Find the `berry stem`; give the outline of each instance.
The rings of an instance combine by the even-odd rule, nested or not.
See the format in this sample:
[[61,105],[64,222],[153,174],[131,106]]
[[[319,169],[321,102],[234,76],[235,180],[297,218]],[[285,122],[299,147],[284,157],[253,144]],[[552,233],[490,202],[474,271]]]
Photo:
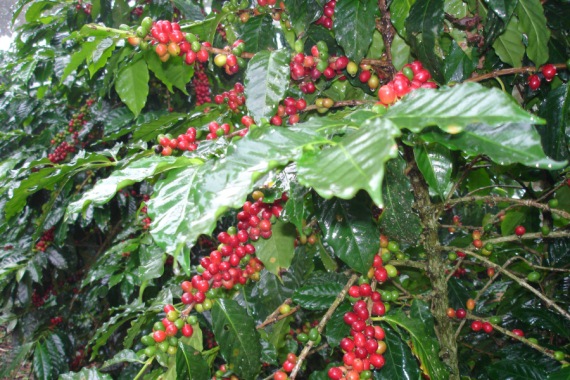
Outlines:
[[[538,72],[539,68],[532,66],[526,66],[524,67],[512,68],[504,69],[493,71],[489,73],[478,75],[476,75],[466,80],[466,82],[478,82],[483,81],[487,79],[496,78],[501,76],[524,73],[533,73]],[[558,69],[564,69],[568,66],[565,64],[555,64],[554,66]]]
[[[316,328],[319,333],[320,334],[328,321],[332,316],[334,312],[345,298],[347,294],[349,288],[358,280],[359,276],[358,274],[353,274],[350,278],[347,283],[342,290],[337,296],[334,301],[329,308],[320,321]],[[313,346],[314,342],[310,339],[298,356],[297,362],[291,373],[289,379],[294,380],[301,367],[303,362],[311,350]]]
[[485,243],[491,243],[495,244],[500,243],[517,241],[526,239],[526,240],[530,239],[533,240],[538,239],[561,238],[570,237],[570,231],[555,231],[550,233],[546,236],[540,232],[534,233],[526,233],[522,236],[512,235],[496,238],[484,240]]
[[284,301],[282,305],[281,305],[265,319],[265,321],[260,324],[256,327],[257,330],[262,329],[268,325],[275,323],[293,314],[301,308],[298,306],[291,308],[291,309],[288,313],[284,314],[280,314],[279,308],[283,305],[290,305],[292,302],[291,298],[289,298]]

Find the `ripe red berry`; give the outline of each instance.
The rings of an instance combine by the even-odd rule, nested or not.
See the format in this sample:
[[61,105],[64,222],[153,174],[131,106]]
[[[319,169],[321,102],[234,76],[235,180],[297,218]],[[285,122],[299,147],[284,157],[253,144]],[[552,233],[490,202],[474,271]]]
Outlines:
[[514,231],[517,236],[521,236],[525,234],[526,232],[525,226],[519,225],[517,226],[516,226]]
[[458,319],[462,319],[466,317],[467,313],[465,309],[461,308],[458,308],[455,314]]
[[191,325],[189,324],[185,324],[182,328],[182,334],[186,337],[191,337],[193,334],[193,329]]
[[493,327],[489,322],[485,322],[482,324],[482,328],[484,332],[488,334],[492,332],[493,331]]
[[342,379],[343,375],[343,374],[342,370],[338,367],[333,367],[329,369],[328,373],[328,377],[333,380],[338,380]]
[[481,321],[477,320],[471,323],[471,326],[472,330],[476,332],[481,330],[483,326],[483,323]]
[[534,91],[538,89],[540,87],[541,81],[538,75],[534,74],[529,76],[528,81],[529,88]]
[[545,64],[541,69],[542,73],[545,78],[545,80],[549,82],[555,77],[557,69],[556,68],[553,64]]
[[153,339],[158,343],[163,342],[166,338],[166,334],[164,331],[158,330],[153,333]]
[[518,329],[514,329],[513,328],[512,333],[520,337],[524,337],[524,332],[522,330]]

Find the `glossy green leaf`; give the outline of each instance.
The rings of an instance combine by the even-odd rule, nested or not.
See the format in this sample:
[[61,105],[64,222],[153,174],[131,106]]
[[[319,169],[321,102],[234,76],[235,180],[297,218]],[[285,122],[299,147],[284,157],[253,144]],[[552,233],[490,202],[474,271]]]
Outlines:
[[68,64],[63,71],[60,81],[62,82],[73,72],[91,55],[93,51],[98,45],[101,40],[99,39],[94,39],[96,40],[85,42],[82,44],[80,49],[72,55],[70,60]]
[[187,158],[183,156],[179,157],[170,156],[168,157],[154,155],[149,157],[145,157],[135,161],[123,169],[115,170],[108,178],[98,181],[96,185],[90,190],[84,193],[82,198],[72,203],[68,206],[67,213],[71,214],[84,211],[90,204],[101,205],[110,201],[115,194],[122,189],[135,183],[140,182],[150,177],[172,169],[190,166],[200,164],[201,160]]
[[32,173],[15,188],[13,195],[10,200],[6,203],[5,212],[8,220],[20,212],[25,205],[27,197],[42,189],[53,190],[55,185],[60,185],[62,181],[66,181],[78,172],[90,169],[94,169],[113,165],[105,155],[94,153],[87,153],[83,151],[77,154],[72,161],[66,164],[45,167],[36,172]]
[[509,210],[505,215],[501,222],[501,232],[503,236],[507,236],[513,234],[516,226],[523,224],[526,218],[527,214],[524,209],[515,209],[513,210]]
[[130,363],[138,363],[143,364],[144,362],[137,355],[133,350],[128,349],[124,349],[115,354],[113,358],[108,360],[103,363],[102,368],[109,367],[119,363],[129,362]]
[[528,124],[512,124],[508,123],[494,127],[484,124],[474,124],[467,126],[463,132],[456,135],[450,135],[437,131],[427,132],[420,136],[426,141],[437,142],[453,150],[461,150],[472,155],[485,154],[498,164],[505,165],[520,163],[526,166],[553,170],[565,167],[566,163],[549,159],[542,150],[539,136],[534,127]]
[[486,368],[488,375],[492,378],[499,378],[507,380],[543,380],[548,376],[543,369],[538,367],[532,363],[527,363],[519,359],[517,360],[503,360],[493,364]]
[[302,287],[296,290],[293,297],[293,301],[304,309],[313,310],[327,310],[342,290],[347,279],[343,276],[331,273],[319,272],[314,272],[312,275]]
[[173,0],[173,2],[180,11],[185,17],[185,19],[190,20],[203,20],[204,16],[199,5],[195,3],[191,0]]
[[[430,378],[439,379],[447,379],[449,375],[448,370],[440,359],[439,354],[440,347],[434,331],[427,314],[420,309],[426,309],[427,305],[416,305],[412,304],[412,309],[416,308],[415,318],[409,318],[401,309],[395,312],[384,316],[383,319],[390,324],[393,328],[400,327],[406,330],[410,335],[415,353],[420,361],[424,371]],[[414,303],[421,302],[415,299]]]
[[294,319],[293,320],[293,316],[289,316],[289,317],[282,319],[271,325],[267,327],[267,340],[270,345],[274,348],[276,353],[280,350],[285,346],[290,335],[291,327],[291,323]]
[[505,30],[502,34],[498,36],[493,45],[496,53],[502,61],[514,67],[518,67],[522,66],[522,61],[525,51],[525,47],[522,41],[522,36],[519,30],[519,22],[516,17],[512,17],[507,25]]
[[261,355],[261,345],[259,341],[259,336],[255,328],[254,320],[247,313],[245,309],[238,305],[236,301],[225,299],[218,299],[214,305],[212,312],[212,323],[213,329],[216,339],[220,346],[220,353],[228,365],[228,368],[238,375],[240,378],[249,379],[254,379],[261,369],[261,363],[259,359]]
[[518,307],[513,310],[513,316],[523,323],[530,327],[534,327],[554,333],[568,339],[570,338],[570,324],[564,319],[557,314],[547,309],[543,309],[527,307]]
[[454,82],[462,82],[470,76],[476,67],[477,62],[470,58],[462,48],[458,44],[454,39],[451,44],[451,49],[449,53],[445,58],[444,63],[444,79],[445,83]]
[[[155,195],[148,205],[148,212],[153,222],[151,232],[155,241],[165,250],[172,253],[178,252],[184,244],[194,242],[200,234],[209,234],[214,229],[218,217],[230,208],[242,207],[248,193],[252,190],[255,179],[260,175],[299,156],[303,146],[318,138],[318,134],[308,129],[270,127],[253,130],[244,138],[231,147],[225,157],[216,161],[212,160],[199,167],[192,167],[170,171],[164,180],[159,181],[155,189]],[[174,213],[179,216],[173,220]],[[266,160],[271,156],[271,161]]]
[[99,43],[92,53],[88,61],[90,61],[88,67],[91,77],[92,77],[102,68],[106,65],[107,61],[111,56],[115,48],[115,41],[111,38],[105,38]]
[[417,165],[423,176],[430,188],[430,192],[437,194],[441,199],[445,199],[446,195],[449,190],[451,177],[453,169],[453,161],[451,152],[445,147],[438,144],[432,145],[424,144],[424,145],[414,145],[414,154]]
[[298,35],[307,31],[309,25],[318,19],[322,10],[322,6],[317,1],[295,0],[284,0],[285,5],[290,16],[291,23],[294,30]]
[[120,98],[128,107],[135,116],[138,116],[146,103],[147,98],[149,91],[149,74],[147,64],[144,59],[137,59],[132,61],[121,69],[118,74],[115,83],[115,89]]
[[389,8],[390,12],[391,20],[394,27],[400,36],[406,36],[405,21],[409,14],[410,10],[412,6],[417,0],[393,0],[390,4]]
[[380,223],[383,232],[392,239],[414,245],[418,241],[422,228],[419,217],[413,209],[414,199],[410,183],[404,172],[406,167],[405,161],[400,157],[390,161],[386,165],[386,178],[383,185],[384,205]]
[[103,374],[98,371],[97,368],[83,368],[78,372],[71,372],[64,374],[60,375],[59,380],[110,380],[113,378],[107,374]]
[[570,367],[566,367],[552,373],[549,373],[547,378],[545,379],[548,380],[568,380],[570,377]]
[[295,240],[297,235],[295,228],[292,224],[286,223],[279,220],[272,226],[272,236],[268,239],[260,238],[254,245],[256,249],[256,255],[262,262],[267,270],[275,275],[279,275],[280,271],[288,269],[294,256]]
[[151,280],[155,278],[161,277],[164,272],[164,268],[163,251],[155,245],[142,245],[139,250],[140,260],[139,273],[139,277],[141,281],[146,281]]
[[239,37],[244,41],[246,51],[258,52],[269,49],[274,50],[278,48],[276,30],[274,26],[272,17],[268,14],[255,17],[251,17],[243,26]]
[[401,128],[407,128],[414,132],[420,132],[424,127],[437,125],[445,131],[454,134],[458,133],[469,124],[484,123],[491,125],[497,125],[507,123],[544,123],[541,119],[523,110],[514,99],[497,89],[484,87],[476,83],[465,83],[452,87],[444,87],[437,90],[420,89],[408,95],[399,102],[390,107],[385,117],[392,121]]
[[365,56],[372,42],[372,38],[375,27],[375,15],[378,8],[378,3],[374,0],[344,0],[337,3],[335,8],[335,12],[343,17],[335,17],[333,28],[336,30],[342,30],[344,33],[335,33],[335,37],[338,43],[343,49],[348,58],[358,62]]
[[401,133],[391,122],[378,117],[375,113],[367,111],[357,111],[346,119],[346,126],[351,127],[361,126],[358,130],[344,136],[327,147],[317,151],[307,151],[298,162],[298,179],[300,183],[313,188],[323,197],[329,199],[334,196],[345,199],[350,199],[360,190],[366,190],[377,205],[382,205],[382,182],[384,174],[383,164],[398,153],[395,138]]
[[182,64],[181,58],[171,57],[168,61],[163,63],[155,52],[149,49],[144,56],[148,65],[148,69],[153,72],[156,77],[166,85],[170,92],[174,92],[172,87],[176,87],[184,93],[188,94],[186,87],[194,75],[194,68],[190,65]]
[[383,326],[385,331],[385,342],[387,346],[386,352],[383,354],[386,362],[380,371],[374,371],[374,380],[400,380],[419,379],[421,375],[421,372],[418,364],[406,342],[391,328],[387,326]]
[[[484,6],[479,8],[481,17],[485,19],[484,26],[484,32],[485,38],[484,45],[485,49],[489,46],[494,44],[498,37],[500,37],[505,31],[512,18],[515,9],[519,0],[487,0],[488,12]],[[522,37],[519,31],[519,43]]]
[[323,333],[326,338],[329,345],[333,348],[339,346],[341,340],[345,337],[350,335],[350,326],[344,322],[344,316],[347,312],[352,311],[352,306],[347,302],[343,302],[335,311],[326,325],[325,329]]
[[288,194],[288,199],[285,205],[281,218],[286,221],[293,223],[299,232],[302,232],[303,228],[303,221],[306,217],[305,198],[310,189],[300,185],[296,182],[291,182]]
[[378,230],[373,218],[370,207],[362,195],[350,200],[343,200],[336,198],[329,200],[318,200],[316,209],[320,227],[323,232],[323,244],[332,251],[335,256],[339,258],[356,271],[366,273],[372,264],[374,255],[378,252],[379,247]]
[[444,0],[426,0],[416,2],[411,6],[409,14],[405,21],[406,35],[408,41],[413,51],[424,65],[432,74],[434,78],[439,82],[443,82],[443,76],[441,58],[437,55],[436,42],[442,32],[444,16]]
[[178,379],[199,380],[207,380],[211,378],[209,366],[198,350],[191,346],[186,345],[179,341],[178,345],[178,349],[176,353],[176,376]]
[[268,118],[272,116],[276,113],[278,104],[283,98],[288,88],[289,78],[289,70],[290,52],[287,50],[278,50],[276,51],[262,51],[257,53],[250,61],[246,70],[244,83],[245,87],[246,105],[255,121],[259,123],[262,118]]
[[548,46],[548,42],[550,38],[550,32],[546,24],[546,19],[544,15],[544,10],[540,0],[519,0],[518,4],[515,10],[520,21],[520,29],[528,36],[527,54],[529,58],[537,67],[542,65],[547,62],[549,57]]
[[546,125],[539,127],[538,132],[542,139],[542,145],[546,154],[550,157],[557,160],[568,160],[570,153],[568,145],[568,131],[570,131],[570,86],[566,83],[550,91],[540,106],[539,115],[546,120]]
[[49,380],[53,378],[52,370],[53,372],[53,367],[49,353],[49,352],[44,341],[36,344],[34,351],[33,360],[33,365],[34,373],[35,377],[41,380]]

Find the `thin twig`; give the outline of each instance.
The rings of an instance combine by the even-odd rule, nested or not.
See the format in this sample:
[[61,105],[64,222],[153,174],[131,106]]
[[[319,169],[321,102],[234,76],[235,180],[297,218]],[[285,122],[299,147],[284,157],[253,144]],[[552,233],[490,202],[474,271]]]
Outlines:
[[262,329],[268,325],[275,323],[293,314],[300,309],[299,305],[293,308],[287,313],[281,315],[280,310],[281,306],[285,305],[289,305],[293,302],[289,297],[274,311],[265,319],[265,321],[258,325],[255,329]]
[[[532,66],[525,66],[527,67],[510,68],[506,69],[498,70],[488,73],[474,76],[466,80],[468,82],[479,82],[488,79],[495,78],[501,76],[516,74],[533,73],[537,72],[539,68]],[[558,69],[564,69],[567,67],[566,64],[555,64],[554,66]]]

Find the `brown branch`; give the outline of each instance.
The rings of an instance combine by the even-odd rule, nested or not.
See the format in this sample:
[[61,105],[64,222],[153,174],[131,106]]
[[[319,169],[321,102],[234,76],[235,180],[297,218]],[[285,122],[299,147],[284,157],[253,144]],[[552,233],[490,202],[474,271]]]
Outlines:
[[520,278],[511,272],[505,269],[501,266],[491,261],[485,257],[478,254],[472,251],[463,248],[446,246],[443,246],[439,248],[446,251],[455,251],[460,250],[466,254],[471,256],[484,263],[489,267],[493,267],[498,270],[503,274],[510,278],[522,287],[523,287],[533,293],[545,303],[548,308],[552,307],[568,320],[570,320],[570,314],[552,300],[530,285],[523,279]]
[[[359,277],[359,274],[353,274],[350,278],[347,283],[331,305],[316,327],[319,334],[321,333],[329,319],[331,318],[333,313],[344,299],[345,298],[349,288],[356,282]],[[314,342],[310,340],[305,346],[301,352],[298,357],[297,362],[291,373],[289,377],[291,380],[295,379],[300,369],[303,362],[311,350],[313,346]]]
[[262,329],[268,325],[275,323],[293,314],[300,309],[299,305],[293,308],[287,313],[283,314],[280,313],[280,309],[282,305],[289,305],[292,303],[292,299],[288,298],[274,311],[266,318],[264,322],[263,322],[257,326],[256,325],[256,329]]
[[[539,68],[532,66],[527,66],[525,67],[511,68],[498,70],[488,73],[484,74],[476,75],[466,80],[466,82],[479,82],[487,79],[496,78],[502,76],[516,74],[533,73],[538,72]],[[554,66],[558,69],[564,69],[568,66],[565,64],[555,64]]]
[[487,239],[482,243],[490,243],[494,244],[507,242],[511,242],[523,240],[547,239],[552,238],[561,238],[570,237],[570,231],[555,231],[548,234],[549,235],[544,235],[540,232],[536,233],[526,233],[522,236],[512,235],[497,238]]
[[391,48],[394,37],[396,32],[391,22],[390,12],[389,11],[386,0],[378,0],[378,7],[381,14],[381,18],[377,26],[378,31],[381,33],[384,44],[384,49],[387,60],[389,64],[389,73],[391,77],[396,71],[392,63],[392,59]]

